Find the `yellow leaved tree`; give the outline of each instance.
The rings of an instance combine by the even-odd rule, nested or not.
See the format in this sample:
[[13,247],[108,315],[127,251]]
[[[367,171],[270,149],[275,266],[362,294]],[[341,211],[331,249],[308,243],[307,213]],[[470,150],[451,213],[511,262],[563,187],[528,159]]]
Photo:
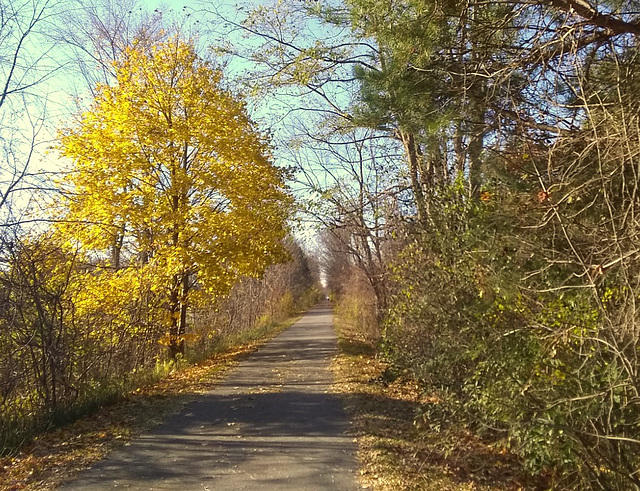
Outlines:
[[63,155],[73,160],[74,168],[68,179],[71,190],[64,230],[112,269],[136,268],[143,274],[151,276],[155,291],[166,298],[167,342],[172,358],[183,352],[188,306],[199,296],[225,294],[239,276],[259,276],[268,265],[286,258],[282,245],[292,201],[284,182],[283,172],[272,165],[268,144],[248,117],[244,103],[222,87],[222,74],[197,55],[194,45],[177,37],[149,46],[135,43],[116,64],[117,82],[114,86],[100,85],[92,109],[83,114],[75,127],[60,132],[60,147]]

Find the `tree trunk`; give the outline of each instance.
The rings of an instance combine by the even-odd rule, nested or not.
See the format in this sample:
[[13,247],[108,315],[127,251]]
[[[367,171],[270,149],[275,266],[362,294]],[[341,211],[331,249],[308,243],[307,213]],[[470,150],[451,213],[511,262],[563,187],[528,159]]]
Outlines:
[[470,197],[475,198],[479,197],[481,182],[481,153],[483,149],[483,144],[484,140],[482,132],[480,132],[472,137],[468,147],[469,159],[469,193]]
[[189,272],[175,277],[174,288],[170,295],[170,308],[171,320],[169,334],[169,358],[175,361],[179,356],[185,355],[185,343],[184,338],[187,328],[188,296],[190,288],[189,279]]
[[169,300],[169,310],[170,318],[168,351],[170,359],[175,361],[179,355],[184,354],[184,349],[183,340],[180,335],[180,328],[181,304],[179,296],[179,289],[180,285],[178,276],[174,276],[174,281]]
[[420,154],[418,146],[412,133],[406,133],[400,129],[399,134],[404,146],[407,158],[412,189],[414,196],[418,218],[420,222],[426,221],[428,214],[428,209],[419,174],[420,164]]
[[121,264],[121,253],[123,245],[124,239],[125,230],[125,226],[123,225],[116,234],[113,242],[111,248],[111,259],[112,265],[115,271],[119,271]]

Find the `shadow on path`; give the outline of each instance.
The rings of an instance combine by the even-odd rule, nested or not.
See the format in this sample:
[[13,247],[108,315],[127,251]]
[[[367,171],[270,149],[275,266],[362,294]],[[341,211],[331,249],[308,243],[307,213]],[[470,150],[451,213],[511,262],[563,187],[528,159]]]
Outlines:
[[78,479],[62,489],[71,490],[87,489],[96,490],[121,487],[129,489],[204,489],[343,490],[358,489],[355,474],[355,444],[347,434],[349,427],[340,398],[328,393],[332,378],[327,366],[336,349],[329,308],[325,306],[313,310],[293,326],[241,363],[216,390],[199,398],[153,431],[122,448],[80,475]]

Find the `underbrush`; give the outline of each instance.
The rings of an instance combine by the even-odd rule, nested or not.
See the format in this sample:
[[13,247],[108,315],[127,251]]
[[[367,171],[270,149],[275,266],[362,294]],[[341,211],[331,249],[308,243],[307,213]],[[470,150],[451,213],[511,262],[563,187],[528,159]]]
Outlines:
[[492,446],[464,427],[453,425],[446,428],[426,427],[424,419],[420,418],[426,409],[437,407],[438,399],[422,391],[420,384],[406,375],[396,373],[389,364],[376,357],[374,346],[342,337],[340,341],[341,352],[334,360],[332,367],[336,378],[335,389],[342,396],[348,413],[354,424],[353,429],[359,443],[360,476],[363,486],[381,490],[417,490],[432,491],[545,489],[543,480],[534,480],[524,472],[520,460],[504,448]]
[[31,434],[15,452],[0,459],[0,489],[12,490],[19,489],[48,490],[71,478],[77,471],[88,466],[104,457],[109,451],[161,422],[169,415],[175,413],[198,394],[210,391],[238,358],[253,351],[260,345],[292,325],[299,317],[294,317],[281,322],[262,323],[234,336],[225,337],[218,346],[218,350],[207,359],[194,362],[183,360],[176,363],[160,363],[154,372],[136,374],[121,392],[114,391],[112,399],[104,399],[108,404],[98,404],[99,399],[94,399],[95,405],[87,405],[65,415],[58,425],[49,424],[40,434]]
[[116,403],[125,398],[127,394],[139,387],[155,383],[167,376],[173,371],[188,364],[184,361],[175,362],[163,361],[157,361],[155,366],[136,370],[124,377],[119,379],[94,380],[77,389],[81,395],[73,402],[49,412],[39,407],[37,395],[22,395],[12,401],[7,401],[1,406],[2,412],[0,419],[0,455],[11,456],[19,452],[20,448],[44,432],[66,425],[92,413],[103,406]]
[[292,322],[292,316],[307,309],[317,301],[319,295],[317,290],[310,290],[295,303],[290,295],[284,297],[277,307],[269,313],[258,317],[252,324],[226,331],[219,329],[201,328],[207,341],[188,345],[185,356],[179,356],[177,360],[169,360],[158,357],[153,364],[136,368],[117,377],[99,379],[95,379],[76,387],[77,396],[68,402],[48,411],[42,406],[40,394],[34,393],[22,393],[11,399],[6,399],[0,406],[0,456],[13,457],[26,445],[43,432],[50,431],[73,422],[93,413],[103,406],[121,402],[137,389],[155,384],[170,375],[194,364],[201,363],[218,354],[232,350],[239,346],[251,345],[273,336],[290,326]]

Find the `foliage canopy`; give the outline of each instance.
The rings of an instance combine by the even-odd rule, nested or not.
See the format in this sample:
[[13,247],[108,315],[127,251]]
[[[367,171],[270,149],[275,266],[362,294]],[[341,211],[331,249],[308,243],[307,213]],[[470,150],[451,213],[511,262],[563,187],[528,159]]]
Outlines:
[[286,258],[282,245],[291,203],[282,172],[271,164],[268,143],[249,120],[243,102],[223,88],[221,73],[197,55],[193,44],[176,37],[150,46],[141,42],[126,50],[123,59],[115,65],[117,85],[99,85],[93,108],[84,114],[76,127],[64,130],[60,137],[62,154],[74,160],[74,168],[67,182],[74,188],[69,197],[66,231],[87,249],[110,257],[109,265],[118,270],[126,260],[127,267],[143,267],[154,277],[155,291],[161,291],[169,300],[169,345],[181,344],[179,337],[185,333],[186,310],[197,284],[199,290],[215,295],[226,294],[238,277],[260,275],[268,265]]

